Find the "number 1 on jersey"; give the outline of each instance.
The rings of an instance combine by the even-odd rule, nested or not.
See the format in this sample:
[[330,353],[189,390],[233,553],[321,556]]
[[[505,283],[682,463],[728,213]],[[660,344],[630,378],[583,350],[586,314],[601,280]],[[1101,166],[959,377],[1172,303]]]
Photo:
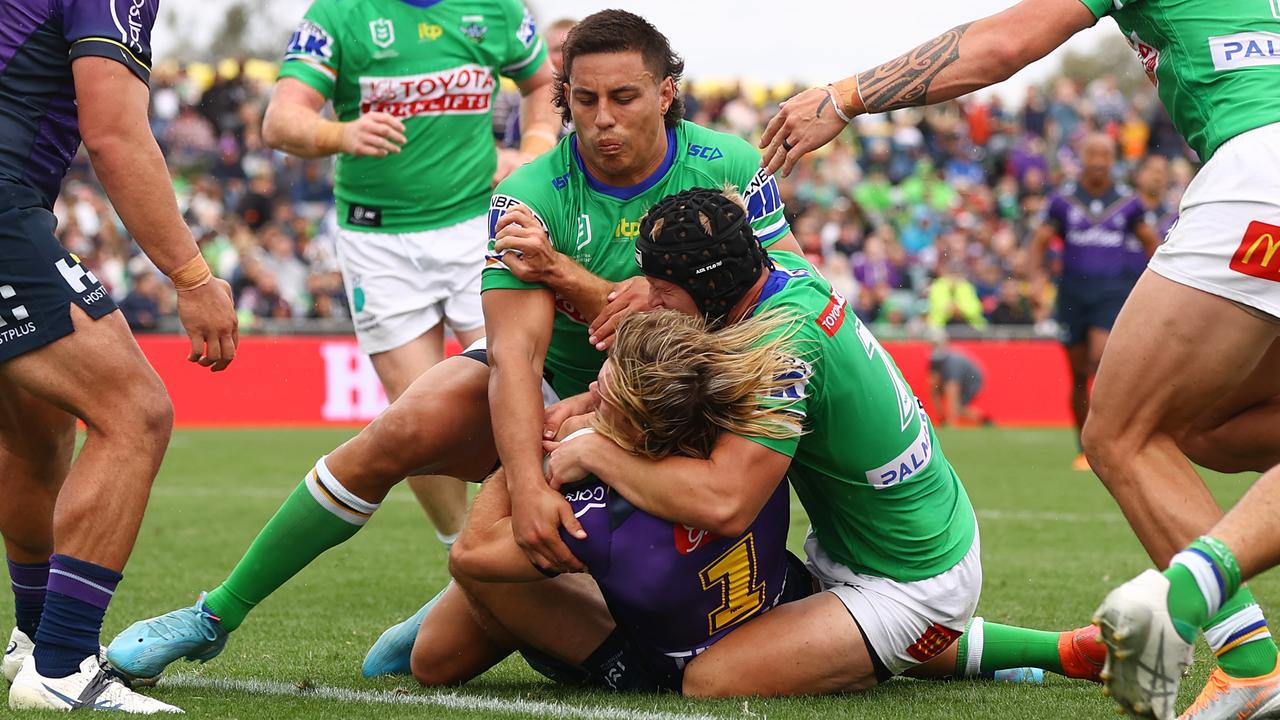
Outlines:
[[709,635],[713,635],[730,626],[740,622],[756,613],[765,604],[765,587],[758,580],[758,562],[752,533],[747,533],[740,541],[699,572],[703,590],[710,590],[719,586],[722,597],[722,604],[708,615]]

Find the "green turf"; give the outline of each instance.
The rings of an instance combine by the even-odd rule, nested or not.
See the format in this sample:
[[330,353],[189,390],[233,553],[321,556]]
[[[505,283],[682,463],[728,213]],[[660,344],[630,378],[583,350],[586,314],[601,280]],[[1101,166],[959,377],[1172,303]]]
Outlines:
[[[201,687],[157,687],[156,696],[184,707],[193,718],[411,718],[534,715],[595,718],[610,708],[735,718],[1062,718],[1109,717],[1115,711],[1094,685],[1051,677],[1043,687],[986,683],[942,683],[896,680],[861,696],[773,701],[694,702],[671,696],[622,696],[566,690],[543,681],[518,660],[510,660],[462,689],[442,694],[421,690],[408,680],[362,681],[358,667],[366,649],[385,627],[408,616],[446,581],[445,553],[406,489],[398,488],[357,538],[328,554],[263,604],[232,638],[224,655],[206,666],[175,666],[201,683],[216,679],[269,681],[303,689],[300,698]],[[1147,566],[1146,557],[1109,497],[1092,475],[1069,471],[1074,442],[1066,431],[993,429],[942,433],[942,446],[962,474],[981,520],[985,583],[979,614],[991,620],[1059,630],[1084,624],[1107,590]],[[177,432],[160,476],[136,550],[105,623],[106,640],[132,621],[193,602],[197,591],[214,587],[317,456],[344,440],[350,431],[191,431]],[[409,702],[431,701],[430,705],[387,705],[319,698],[305,689],[326,687],[383,692],[402,688]],[[1183,687],[1182,705],[1188,704],[1208,674],[1207,650],[1200,646],[1197,665]],[[1210,484],[1223,502],[1232,501],[1246,488],[1249,476],[1213,479]],[[1253,585],[1263,601],[1280,596],[1280,581],[1265,576]],[[797,505],[791,545],[799,549],[805,524]],[[490,703],[482,713],[444,705],[454,701]],[[12,618],[11,594],[0,592],[0,620]],[[500,702],[535,703],[511,707]]]

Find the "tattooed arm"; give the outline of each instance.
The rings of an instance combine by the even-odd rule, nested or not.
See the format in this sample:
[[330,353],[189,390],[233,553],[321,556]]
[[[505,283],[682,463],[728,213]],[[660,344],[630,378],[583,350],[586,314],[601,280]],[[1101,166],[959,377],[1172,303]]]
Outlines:
[[1093,13],[1079,0],[1024,0],[1001,13],[953,28],[893,60],[823,88],[811,88],[788,100],[768,125],[761,141],[766,168],[772,172],[781,168],[786,176],[802,155],[831,141],[854,115],[876,113],[946,101],[1002,81],[1065,42],[1071,36],[1095,23]]

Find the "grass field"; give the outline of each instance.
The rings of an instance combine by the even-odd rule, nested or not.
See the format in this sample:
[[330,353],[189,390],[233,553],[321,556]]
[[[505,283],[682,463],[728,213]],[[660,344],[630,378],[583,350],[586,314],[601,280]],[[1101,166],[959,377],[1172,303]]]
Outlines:
[[[619,720],[689,717],[740,718],[1101,718],[1114,716],[1114,708],[1094,685],[1051,677],[1044,686],[895,680],[865,695],[819,699],[695,702],[672,696],[622,696],[562,689],[542,679],[514,658],[465,687],[445,692],[420,690],[409,678],[366,681],[359,677],[360,660],[379,632],[413,612],[446,581],[445,553],[406,488],[397,488],[371,523],[352,541],[326,555],[260,607],[232,638],[223,656],[205,666],[176,665],[153,694],[186,709],[192,718],[290,719],[295,718],[404,718],[525,716]],[[943,433],[941,444],[963,477],[981,522],[985,583],[979,614],[993,621],[1064,630],[1084,623],[1108,589],[1146,567],[1146,556],[1096,478],[1067,469],[1075,447],[1067,431],[990,429]],[[106,640],[136,619],[192,603],[198,591],[214,587],[317,456],[347,438],[351,431],[301,430],[293,431],[185,431],[176,433],[156,487],[140,539],[103,629]],[[1211,485],[1222,502],[1235,501],[1252,477],[1211,479]],[[1184,684],[1182,704],[1189,703],[1209,672],[1203,644],[1194,671]],[[1262,599],[1280,597],[1280,579],[1265,576],[1253,586]],[[797,503],[792,532],[792,549],[799,549],[806,523]],[[0,592],[0,620],[12,618],[12,595]]]

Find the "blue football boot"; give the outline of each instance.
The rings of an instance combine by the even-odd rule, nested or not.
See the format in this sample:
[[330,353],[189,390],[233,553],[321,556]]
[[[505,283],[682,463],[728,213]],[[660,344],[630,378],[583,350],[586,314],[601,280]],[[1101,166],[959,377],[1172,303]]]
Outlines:
[[362,671],[364,677],[371,678],[386,675],[411,675],[410,662],[414,643],[419,629],[426,615],[447,589],[447,585],[412,616],[406,620],[385,630],[368,652],[363,662]]
[[194,606],[173,611],[157,617],[136,622],[115,638],[108,646],[106,656],[112,668],[131,680],[157,678],[169,664],[179,659],[205,663],[221,653],[229,635],[222,628],[218,619],[204,606],[205,594],[202,593]]

